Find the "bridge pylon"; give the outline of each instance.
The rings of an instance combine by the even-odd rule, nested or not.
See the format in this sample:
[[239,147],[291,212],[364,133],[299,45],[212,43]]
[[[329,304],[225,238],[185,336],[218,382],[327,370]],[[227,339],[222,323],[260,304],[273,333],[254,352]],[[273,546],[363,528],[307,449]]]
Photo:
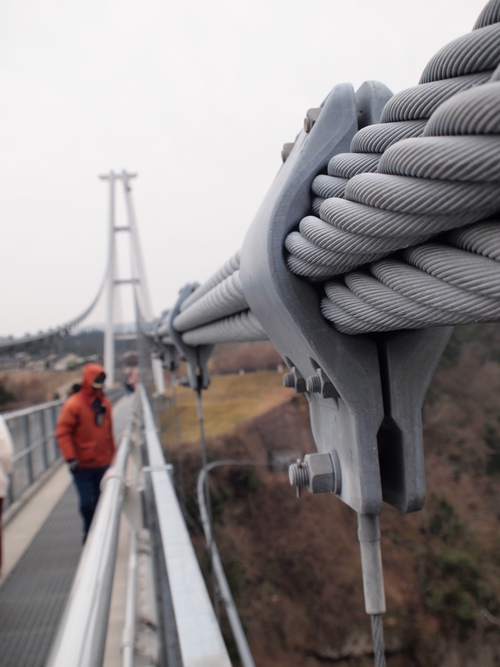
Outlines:
[[[152,312],[137,226],[131,192],[130,181],[138,175],[124,170],[120,173],[116,173],[111,170],[109,174],[102,175],[98,178],[109,182],[109,231],[108,262],[106,272],[106,315],[104,345],[104,366],[107,377],[107,383],[110,388],[115,384],[115,317],[114,302],[117,287],[129,283],[133,289],[137,326],[141,317],[148,321],[152,320]],[[117,275],[116,238],[117,233],[130,233],[131,275],[130,279],[119,279]],[[115,190],[115,181],[122,181],[127,219],[127,225],[122,226],[116,225]]]

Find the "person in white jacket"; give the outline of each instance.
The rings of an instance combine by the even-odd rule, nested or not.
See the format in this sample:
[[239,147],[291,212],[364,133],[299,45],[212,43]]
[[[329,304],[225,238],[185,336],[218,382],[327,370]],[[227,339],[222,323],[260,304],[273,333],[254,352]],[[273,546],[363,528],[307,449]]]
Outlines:
[[9,486],[10,480],[9,476],[12,470],[12,466],[14,453],[14,448],[11,434],[4,419],[0,414],[0,578],[2,573],[2,518],[4,499],[7,493]]

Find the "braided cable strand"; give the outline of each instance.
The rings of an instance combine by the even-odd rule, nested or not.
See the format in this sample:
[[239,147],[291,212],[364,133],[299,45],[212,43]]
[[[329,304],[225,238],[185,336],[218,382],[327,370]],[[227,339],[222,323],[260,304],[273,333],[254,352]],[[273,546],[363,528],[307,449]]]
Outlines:
[[[370,272],[386,287],[385,302],[379,292],[377,304],[371,290],[368,294],[364,279],[357,276],[356,288],[350,300],[348,293],[343,293],[342,309],[337,311],[323,299],[322,313],[345,333],[356,333],[404,328],[495,321],[500,318],[500,304],[499,299],[500,221],[496,219],[451,232],[443,240],[447,245],[428,244],[405,251],[401,259],[411,265],[413,269],[398,260],[387,260],[370,266]],[[493,122],[484,123],[484,117],[492,118],[491,110],[494,99],[498,110],[500,102],[500,83],[492,83],[459,95],[441,107],[426,130],[425,135],[438,134],[446,139],[453,129],[463,132],[465,127],[472,135],[468,137],[458,136],[448,137],[457,144],[456,159],[450,157],[447,169],[458,175],[463,172],[464,162],[460,149],[466,139],[473,139],[479,147],[486,141],[498,149],[498,136],[492,133],[500,130]],[[472,162],[471,173],[486,180],[499,182],[498,166],[485,159],[485,173],[478,176],[480,157]],[[408,299],[405,310],[400,308],[401,319],[397,319],[394,301],[394,292]],[[331,287],[325,291],[329,300],[337,298]],[[434,311],[422,314],[421,305],[433,306]],[[352,279],[348,274],[344,279],[347,286],[352,287]],[[387,319],[387,307],[392,309],[392,320]],[[476,136],[482,130],[489,132],[487,137]],[[369,306],[363,315],[360,323],[363,304]],[[500,200],[495,208],[500,211]]]
[[382,614],[373,614],[370,616],[371,620],[372,638],[373,642],[374,658],[374,667],[386,667],[385,650],[384,643]]
[[184,343],[192,346],[207,345],[230,342],[249,342],[264,341],[268,340],[268,336],[253,313],[248,310],[238,314],[198,328],[193,329],[183,334],[182,338]]
[[428,119],[441,104],[453,97],[457,93],[487,82],[490,78],[494,68],[485,72],[457,77],[451,80],[427,82],[405,90],[391,98],[385,106],[380,119],[381,123],[402,122]]
[[190,294],[181,305],[181,311],[185,310],[191,306],[195,302],[228,277],[232,275],[235,271],[239,270],[240,264],[240,252],[238,251],[215,273],[203,284]]
[[220,318],[231,315],[243,310],[248,309],[247,301],[244,295],[240,277],[239,270],[233,273],[180,313],[176,317],[173,322],[174,328],[180,332],[184,332]]
[[[320,205],[324,199],[333,197],[342,198],[349,179],[358,174],[375,172],[382,153],[387,147],[404,138],[421,135],[425,127],[425,121],[440,104],[458,92],[487,81],[491,74],[489,70],[485,73],[476,73],[449,81],[422,85],[408,89],[390,99],[383,109],[381,120],[385,125],[368,126],[356,134],[351,145],[351,153],[335,155],[330,161],[328,167],[328,175],[318,175],[312,185],[312,191],[317,197],[314,202],[313,212],[320,214]],[[363,148],[357,153],[354,146],[368,146],[369,149]],[[378,144],[379,151],[374,151],[372,146]]]
[[496,1],[490,2],[484,7],[474,25],[473,30],[476,30],[486,26],[491,25],[496,23],[500,23],[500,3]]
[[368,126],[358,131],[353,138],[351,144],[351,151],[357,152],[382,154],[388,147],[402,139],[407,138],[421,136],[426,126],[426,119],[419,119],[421,120],[394,122]]
[[500,59],[500,22],[491,25],[487,25],[455,40],[443,47],[428,63],[421,77],[420,82],[425,83],[462,76],[496,68]]
[[381,173],[414,177],[414,178],[444,180],[462,183],[494,183],[500,180],[500,137],[478,137],[466,136],[460,137],[427,136],[417,139],[408,139],[390,148],[381,159],[378,169]]
[[355,272],[349,273],[344,277],[345,283],[329,282],[325,284],[325,295],[321,304],[322,314],[341,331],[350,334],[406,328],[411,329],[433,326],[496,321],[500,318],[500,219],[489,221],[451,232],[443,238],[443,245],[429,243],[405,251],[400,259],[384,259],[370,265],[370,274]]
[[[500,210],[500,112],[500,71],[500,23],[500,0],[495,0],[486,7],[472,32],[441,49],[425,68],[419,85],[391,98],[382,111],[381,123],[361,129],[351,141],[352,160],[342,155],[331,160],[335,177],[347,178],[343,194],[314,201],[313,211],[320,216],[307,216],[285,241],[290,271],[318,282],[345,273],[343,280],[327,282],[321,306],[324,316],[345,334],[493,320],[500,318],[498,299],[498,256],[483,250],[499,247],[497,222],[479,223]],[[347,273],[370,262],[369,271]],[[396,250],[404,251],[392,260],[382,260]],[[371,153],[372,162],[359,157],[362,152]],[[428,239],[438,236],[439,243],[425,244]],[[442,233],[463,227],[468,229],[447,234]]]
[[[481,135],[488,136],[500,134],[500,117],[498,109],[498,85],[495,80],[497,72],[492,76],[492,82],[481,86],[481,94],[479,99],[474,93],[468,95],[462,94],[449,102],[443,104],[438,111],[430,120],[425,129],[425,135],[432,136]],[[476,108],[480,101],[481,109]]]
[[[485,217],[492,209],[476,210],[473,218],[463,208],[463,198],[460,194],[461,187],[447,184],[432,186],[435,192],[429,202],[420,183],[401,187],[401,181],[380,180],[378,174],[362,173],[339,185],[345,186],[345,191],[323,201],[314,200],[314,207],[321,219],[335,226],[336,208],[340,206],[343,213],[340,195],[351,201],[366,204],[371,222],[371,237],[379,236],[378,225],[385,226],[384,215],[373,211],[373,207],[386,211],[403,211],[418,202],[419,206],[413,213],[423,213],[422,207],[427,206],[427,212],[436,217],[436,226],[428,231],[431,236],[456,226],[456,221],[443,219],[439,207],[431,208],[430,203],[439,204],[439,199],[449,199],[451,190],[455,190],[454,200],[464,214],[463,224]],[[425,119],[444,99],[487,79],[491,73],[461,77],[457,80],[420,85],[393,97],[385,106],[383,113],[386,123],[367,127],[356,134],[351,145],[368,145],[371,149],[374,143],[379,150],[387,150],[404,135],[405,125],[401,118],[412,118],[407,123],[408,135],[413,136],[422,134],[425,127]],[[328,261],[324,252],[319,251],[316,258],[309,243],[304,244],[295,236],[285,244],[289,252],[288,265],[293,272],[315,280],[322,280],[374,259],[371,251],[364,256],[358,250],[357,257],[348,262],[343,257],[340,263],[334,253]],[[398,228],[406,230],[399,247],[406,247],[409,238],[412,243],[421,242],[420,238],[411,239],[412,232],[405,226],[398,224]],[[394,250],[394,241],[385,250],[381,250],[378,256],[384,256]],[[355,218],[361,214],[359,208],[353,207],[347,216]],[[476,191],[476,198],[483,200],[483,192]],[[406,187],[411,187],[416,191],[408,195]],[[324,231],[321,221],[316,218],[316,224]],[[331,267],[330,273],[325,269],[329,263]],[[437,98],[432,105],[432,94]],[[393,120],[397,127],[391,127]],[[315,194],[324,194],[316,190]],[[389,186],[392,192],[386,191]],[[444,92],[439,86],[444,86]]]

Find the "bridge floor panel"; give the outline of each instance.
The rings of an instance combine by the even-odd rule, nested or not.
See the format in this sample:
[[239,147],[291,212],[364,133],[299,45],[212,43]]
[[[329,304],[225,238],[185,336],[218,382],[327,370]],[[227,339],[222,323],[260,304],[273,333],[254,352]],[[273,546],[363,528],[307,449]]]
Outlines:
[[72,483],[39,530],[32,542],[1,587],[0,592],[0,662],[3,667],[43,667],[70,589],[82,550],[82,522],[78,510],[78,499]]

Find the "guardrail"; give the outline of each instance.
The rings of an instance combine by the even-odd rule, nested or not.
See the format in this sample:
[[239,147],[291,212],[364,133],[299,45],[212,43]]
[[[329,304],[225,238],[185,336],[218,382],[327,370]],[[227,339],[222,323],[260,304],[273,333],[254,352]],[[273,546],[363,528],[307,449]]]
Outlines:
[[[169,665],[173,664],[185,667],[197,667],[201,665],[210,665],[216,667],[230,667],[231,663],[194,551],[175,492],[171,476],[171,466],[166,465],[153,417],[152,411],[144,388],[141,384],[139,388],[141,397],[146,445],[149,466],[145,470],[145,481],[153,497],[158,527],[158,538],[163,553],[165,572],[170,590],[172,611],[175,619],[178,648],[171,647],[173,659],[168,661]],[[178,651],[180,659],[174,654]]]
[[128,667],[134,664],[136,644],[143,611],[136,606],[145,595],[138,595],[137,566],[139,534],[151,532],[154,544],[153,559],[155,566],[153,596],[161,602],[163,610],[159,616],[167,620],[168,629],[157,627],[158,620],[147,619],[161,644],[162,657],[151,655],[151,664],[167,664],[172,667],[196,667],[202,664],[217,667],[232,667],[175,493],[171,477],[171,466],[165,462],[150,404],[143,385],[139,385],[137,392],[129,398],[127,424],[114,464],[103,479],[101,495],[67,603],[46,663],[48,667],[65,667],[69,664],[79,667],[99,667],[103,663],[118,544],[119,527],[122,510],[127,517],[131,533],[125,623],[122,639],[122,665]]
[[45,473],[55,465],[60,458],[60,455],[54,433],[57,420],[63,401],[57,400],[18,410],[6,412],[2,414],[10,431],[14,445],[14,456],[11,483],[6,500],[6,509],[10,506],[39,479],[43,478]]

